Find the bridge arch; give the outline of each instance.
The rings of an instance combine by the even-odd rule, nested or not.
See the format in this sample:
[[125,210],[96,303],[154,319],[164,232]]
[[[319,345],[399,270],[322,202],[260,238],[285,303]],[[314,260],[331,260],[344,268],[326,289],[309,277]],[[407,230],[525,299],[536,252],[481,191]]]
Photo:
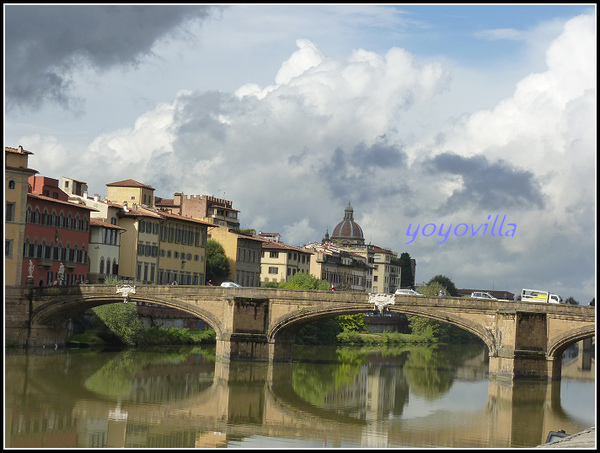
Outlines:
[[[119,295],[100,295],[96,296],[84,296],[55,299],[51,299],[38,308],[32,313],[31,322],[31,326],[40,325],[64,326],[75,315],[99,306],[118,303],[124,303],[123,296]],[[185,301],[174,299],[164,300],[160,298],[152,297],[130,297],[127,303],[147,303],[175,309],[195,316],[205,321],[214,329],[217,336],[221,335],[223,328],[223,324],[219,318],[209,311],[197,305],[190,304]]]
[[[342,315],[350,315],[364,313],[371,310],[366,310],[364,305],[356,306],[344,306],[306,312],[299,310],[290,313],[273,324],[266,336],[270,342],[284,341],[291,342],[298,331],[303,327],[318,320],[331,318]],[[471,333],[480,339],[487,347],[490,354],[495,353],[497,349],[496,340],[492,332],[481,325],[469,319],[456,314],[438,310],[430,312],[425,312],[422,308],[414,310],[404,307],[397,307],[393,306],[389,306],[389,311],[397,313],[422,317],[438,321],[455,326]]]
[[560,358],[566,348],[584,339],[595,337],[595,326],[584,326],[577,328],[568,331],[556,338],[550,341],[548,345],[548,349],[547,353],[548,357],[561,359]]
[[457,327],[474,335],[484,342],[488,349],[490,355],[496,353],[497,347],[497,343],[495,337],[492,332],[479,323],[458,314],[451,312],[437,310],[425,311],[423,309],[415,310],[406,307],[396,308],[392,306],[389,311],[402,313],[409,315],[427,318]]

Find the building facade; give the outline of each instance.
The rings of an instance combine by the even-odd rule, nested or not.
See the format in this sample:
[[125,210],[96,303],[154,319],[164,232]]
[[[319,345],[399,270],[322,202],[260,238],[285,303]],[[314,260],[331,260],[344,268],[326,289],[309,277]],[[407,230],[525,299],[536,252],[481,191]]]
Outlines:
[[330,285],[334,285],[337,290],[348,291],[370,292],[372,273],[372,266],[367,263],[366,257],[351,252],[340,248],[331,244],[325,244],[313,243],[303,247],[312,252],[311,258],[310,269],[311,275],[318,279],[328,281]]
[[106,199],[118,204],[128,207],[132,207],[133,205],[137,205],[150,207],[154,207],[154,191],[155,189],[150,186],[142,184],[132,179],[106,184],[107,188],[107,194]]
[[307,250],[294,247],[278,242],[265,240],[262,244],[261,261],[261,285],[268,283],[277,283],[284,282],[299,272],[310,274],[310,264],[312,252]]
[[5,241],[5,286],[21,285],[22,279],[23,253],[23,246],[25,233],[27,200],[29,183],[29,178],[38,172],[28,167],[28,159],[32,152],[24,150],[21,145],[17,148],[5,147],[5,227],[4,231]]
[[89,262],[88,276],[89,282],[93,284],[102,283],[108,278],[113,277],[118,277],[119,273],[119,259],[121,238],[121,234],[126,231],[123,227],[92,217],[90,221]]
[[160,236],[158,278],[156,283],[164,284],[206,285],[206,251],[207,231],[211,224],[192,218],[164,212],[155,211],[163,218],[159,226]]
[[231,228],[215,226],[209,228],[208,237],[215,240],[222,245],[229,262],[230,272],[228,279],[237,283],[243,286],[254,287],[259,287],[261,284],[261,260],[263,240],[257,238],[249,234],[245,234]]
[[33,278],[34,284],[42,286],[56,284],[74,285],[87,281],[89,240],[90,236],[90,214],[93,209],[81,204],[69,203],[67,194],[58,187],[58,180],[39,176],[30,176],[29,181],[31,192],[27,195],[26,220],[22,257],[23,261],[20,281],[22,285],[26,284],[28,278]]
[[194,195],[185,195],[182,193],[175,193],[173,199],[165,199],[156,197],[155,202],[155,208],[162,210],[166,210],[183,216],[196,218],[217,225],[239,230],[240,226],[239,217],[239,210],[233,209],[231,201],[205,195],[200,196]]

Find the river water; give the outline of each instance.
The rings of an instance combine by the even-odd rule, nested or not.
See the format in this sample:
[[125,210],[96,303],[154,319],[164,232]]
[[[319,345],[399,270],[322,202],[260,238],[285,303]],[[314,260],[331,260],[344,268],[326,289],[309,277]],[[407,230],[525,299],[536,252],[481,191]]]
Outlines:
[[88,349],[5,351],[5,448],[403,448],[426,447],[483,448],[534,447],[544,442],[549,431],[564,430],[571,434],[595,426],[595,358],[582,354],[564,354],[562,381],[553,383],[534,381],[506,382],[488,378],[487,349],[478,345],[446,347],[335,348],[297,345],[293,363],[277,364],[246,362],[225,363],[215,360],[215,347],[174,348],[145,350],[97,351]]

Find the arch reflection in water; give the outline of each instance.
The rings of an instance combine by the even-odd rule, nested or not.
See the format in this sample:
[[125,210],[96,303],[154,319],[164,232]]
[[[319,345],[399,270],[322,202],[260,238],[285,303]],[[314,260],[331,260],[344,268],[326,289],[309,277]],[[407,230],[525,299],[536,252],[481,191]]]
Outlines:
[[[211,347],[170,351],[103,353],[53,352],[45,355],[15,353],[6,356],[6,379],[7,447],[109,447],[180,448],[225,446],[266,447],[285,440],[286,445],[306,448],[327,446],[342,447],[530,447],[543,443],[548,431],[562,429],[569,433],[581,431],[594,424],[594,418],[566,412],[561,404],[561,383],[487,381],[487,351],[481,347],[466,346],[458,348],[392,348],[377,352],[351,348],[298,347],[295,363],[217,362]],[[589,393],[593,415],[594,376],[584,391]]]

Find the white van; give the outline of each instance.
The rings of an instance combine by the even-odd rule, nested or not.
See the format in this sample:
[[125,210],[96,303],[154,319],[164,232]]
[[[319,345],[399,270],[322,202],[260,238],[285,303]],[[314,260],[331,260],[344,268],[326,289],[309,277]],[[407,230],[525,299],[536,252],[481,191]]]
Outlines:
[[546,291],[538,290],[527,289],[523,289],[521,295],[521,301],[530,302],[554,303],[558,304],[563,303],[562,299],[559,295],[550,293]]

